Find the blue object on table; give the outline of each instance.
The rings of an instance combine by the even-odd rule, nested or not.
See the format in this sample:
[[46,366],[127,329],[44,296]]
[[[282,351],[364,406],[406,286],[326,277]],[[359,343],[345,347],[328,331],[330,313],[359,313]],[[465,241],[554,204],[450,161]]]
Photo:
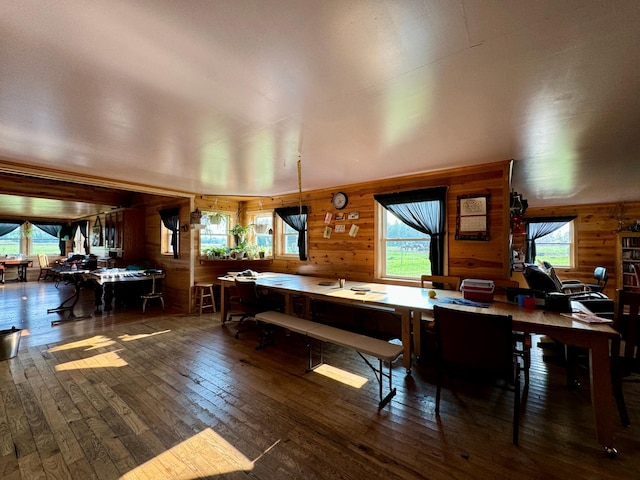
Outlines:
[[491,303],[474,301],[462,298],[444,297],[437,304],[450,304],[467,306],[483,308],[489,308],[491,305]]

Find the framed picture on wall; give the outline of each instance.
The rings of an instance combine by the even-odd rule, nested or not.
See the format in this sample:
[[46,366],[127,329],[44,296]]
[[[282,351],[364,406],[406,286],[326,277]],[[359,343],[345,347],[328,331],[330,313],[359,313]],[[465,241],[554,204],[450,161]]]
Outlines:
[[471,195],[463,195],[457,197],[456,240],[472,240],[489,241],[489,219],[488,214],[490,206],[490,194],[473,194]]

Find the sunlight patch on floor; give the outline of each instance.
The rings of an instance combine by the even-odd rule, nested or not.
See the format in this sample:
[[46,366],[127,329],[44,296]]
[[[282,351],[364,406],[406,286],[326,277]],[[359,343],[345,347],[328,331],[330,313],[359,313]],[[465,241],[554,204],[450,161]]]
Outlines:
[[126,334],[118,336],[118,339],[126,342],[140,339],[157,335],[171,332],[171,330],[165,330],[163,331],[157,331],[152,333],[131,335],[127,334]]
[[[233,472],[247,472],[252,470],[254,463],[246,457],[233,446],[209,427],[199,433],[171,448],[120,477],[121,480],[135,480],[141,478],[152,478],[156,480],[191,480],[195,478],[206,478]],[[265,451],[266,454],[274,445]]]
[[103,368],[117,368],[125,366],[129,364],[121,358],[116,351],[96,355],[83,359],[76,360],[56,365],[55,370],[58,371],[63,371],[80,369]]
[[85,339],[56,346],[49,349],[48,352],[54,352],[67,350],[72,349],[81,348],[85,348],[85,350],[90,350],[103,347],[110,346],[116,342],[111,339],[103,335],[98,335],[93,337]]
[[314,369],[313,372],[317,373],[337,381],[355,388],[361,388],[369,381],[364,377],[357,375],[327,364],[322,364]]

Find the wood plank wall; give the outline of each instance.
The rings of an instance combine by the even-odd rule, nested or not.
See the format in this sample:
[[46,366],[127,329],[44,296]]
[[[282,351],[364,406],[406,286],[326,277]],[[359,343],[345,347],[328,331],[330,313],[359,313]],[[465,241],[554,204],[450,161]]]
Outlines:
[[[610,298],[615,298],[615,290],[618,286],[615,279],[616,257],[616,246],[615,239],[619,226],[619,220],[627,227],[636,223],[640,218],[640,202],[630,202],[626,203],[593,204],[574,206],[540,207],[531,207],[527,209],[525,218],[545,216],[555,216],[576,215],[575,226],[575,240],[577,247],[575,258],[575,264],[573,268],[557,268],[560,279],[578,279],[584,282],[593,283],[593,271],[596,266],[605,266],[608,270],[609,278],[605,292]],[[514,245],[524,246],[524,236],[514,237]]]
[[[167,301],[177,308],[189,311],[192,281],[211,281],[227,271],[247,269],[266,270],[327,276],[333,278],[340,276],[367,281],[375,279],[375,207],[374,194],[408,190],[445,185],[449,187],[447,198],[447,270],[449,274],[469,278],[486,278],[501,279],[509,277],[509,160],[485,165],[342,186],[322,190],[303,192],[303,203],[309,207],[309,261],[278,258],[274,260],[199,262],[199,234],[195,230],[180,231],[180,258],[160,254],[160,218],[158,212],[161,208],[180,207],[180,223],[187,226],[192,206],[188,198],[141,194],[134,195],[130,205],[144,210],[144,246],[144,257],[168,272],[163,288]],[[575,234],[577,245],[575,268],[558,270],[562,279],[574,278],[590,282],[595,266],[602,265],[611,270],[606,294],[615,296],[615,233],[621,220],[627,227],[640,219],[640,202],[550,207],[529,207],[525,216],[577,215]],[[491,193],[489,242],[455,240],[457,197],[461,195]],[[269,198],[255,198],[196,196],[193,204],[202,210],[229,211],[245,223],[248,211],[271,210],[277,207],[298,205],[299,198],[296,193]],[[331,196],[338,191],[345,191],[350,198],[345,212],[359,211],[360,216],[356,223],[361,229],[355,238],[334,232],[330,239],[323,239],[324,216],[327,211],[336,213],[331,204]],[[513,236],[514,246],[523,245],[523,236]],[[38,268],[35,264],[29,277],[37,278]],[[93,226],[95,216],[88,218]]]
[[[272,262],[255,261],[253,266],[247,266],[249,262],[240,262],[236,268],[230,268],[229,262],[206,262],[195,266],[195,280],[205,280],[231,269],[235,270],[247,268],[333,277],[340,276],[362,281],[375,280],[375,207],[374,194],[433,187],[445,185],[449,187],[447,195],[447,223],[448,273],[467,278],[505,278],[509,276],[508,223],[509,176],[509,161],[486,165],[343,186],[322,190],[303,192],[302,202],[310,208],[308,220],[309,230],[309,243],[308,260],[275,258]],[[491,193],[489,221],[490,227],[490,241],[455,240],[457,201],[458,195]],[[230,201],[226,206],[224,197],[204,196],[196,199],[196,205],[202,210],[212,210],[215,203],[219,210],[238,211],[243,222],[248,212],[272,209],[283,206],[295,206],[299,204],[298,193],[269,198],[258,198],[242,201]],[[325,212],[336,213],[331,204],[332,195],[338,191],[344,191],[349,196],[349,203],[344,213],[359,211],[359,220],[352,222],[361,227],[355,239],[346,234],[333,233],[330,239],[323,238]]]
[[179,258],[175,259],[172,255],[161,254],[161,219],[158,211],[167,208],[179,208],[180,225],[189,225],[190,213],[190,200],[186,198],[172,198],[144,195],[141,200],[144,204],[145,220],[145,236],[144,241],[146,258],[159,268],[165,270],[166,274],[162,284],[163,292],[166,303],[185,312],[190,311],[191,271],[191,251],[194,234],[192,230],[179,230]]

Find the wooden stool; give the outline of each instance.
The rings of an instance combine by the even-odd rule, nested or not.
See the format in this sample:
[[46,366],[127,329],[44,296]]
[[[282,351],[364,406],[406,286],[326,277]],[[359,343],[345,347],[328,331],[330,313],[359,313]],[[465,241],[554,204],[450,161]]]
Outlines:
[[[201,315],[204,309],[211,308],[213,312],[216,312],[215,300],[214,296],[213,287],[212,283],[199,282],[194,284],[194,293],[195,301],[194,303],[195,307],[199,309],[199,314]],[[205,299],[208,299],[208,302],[205,302]]]

